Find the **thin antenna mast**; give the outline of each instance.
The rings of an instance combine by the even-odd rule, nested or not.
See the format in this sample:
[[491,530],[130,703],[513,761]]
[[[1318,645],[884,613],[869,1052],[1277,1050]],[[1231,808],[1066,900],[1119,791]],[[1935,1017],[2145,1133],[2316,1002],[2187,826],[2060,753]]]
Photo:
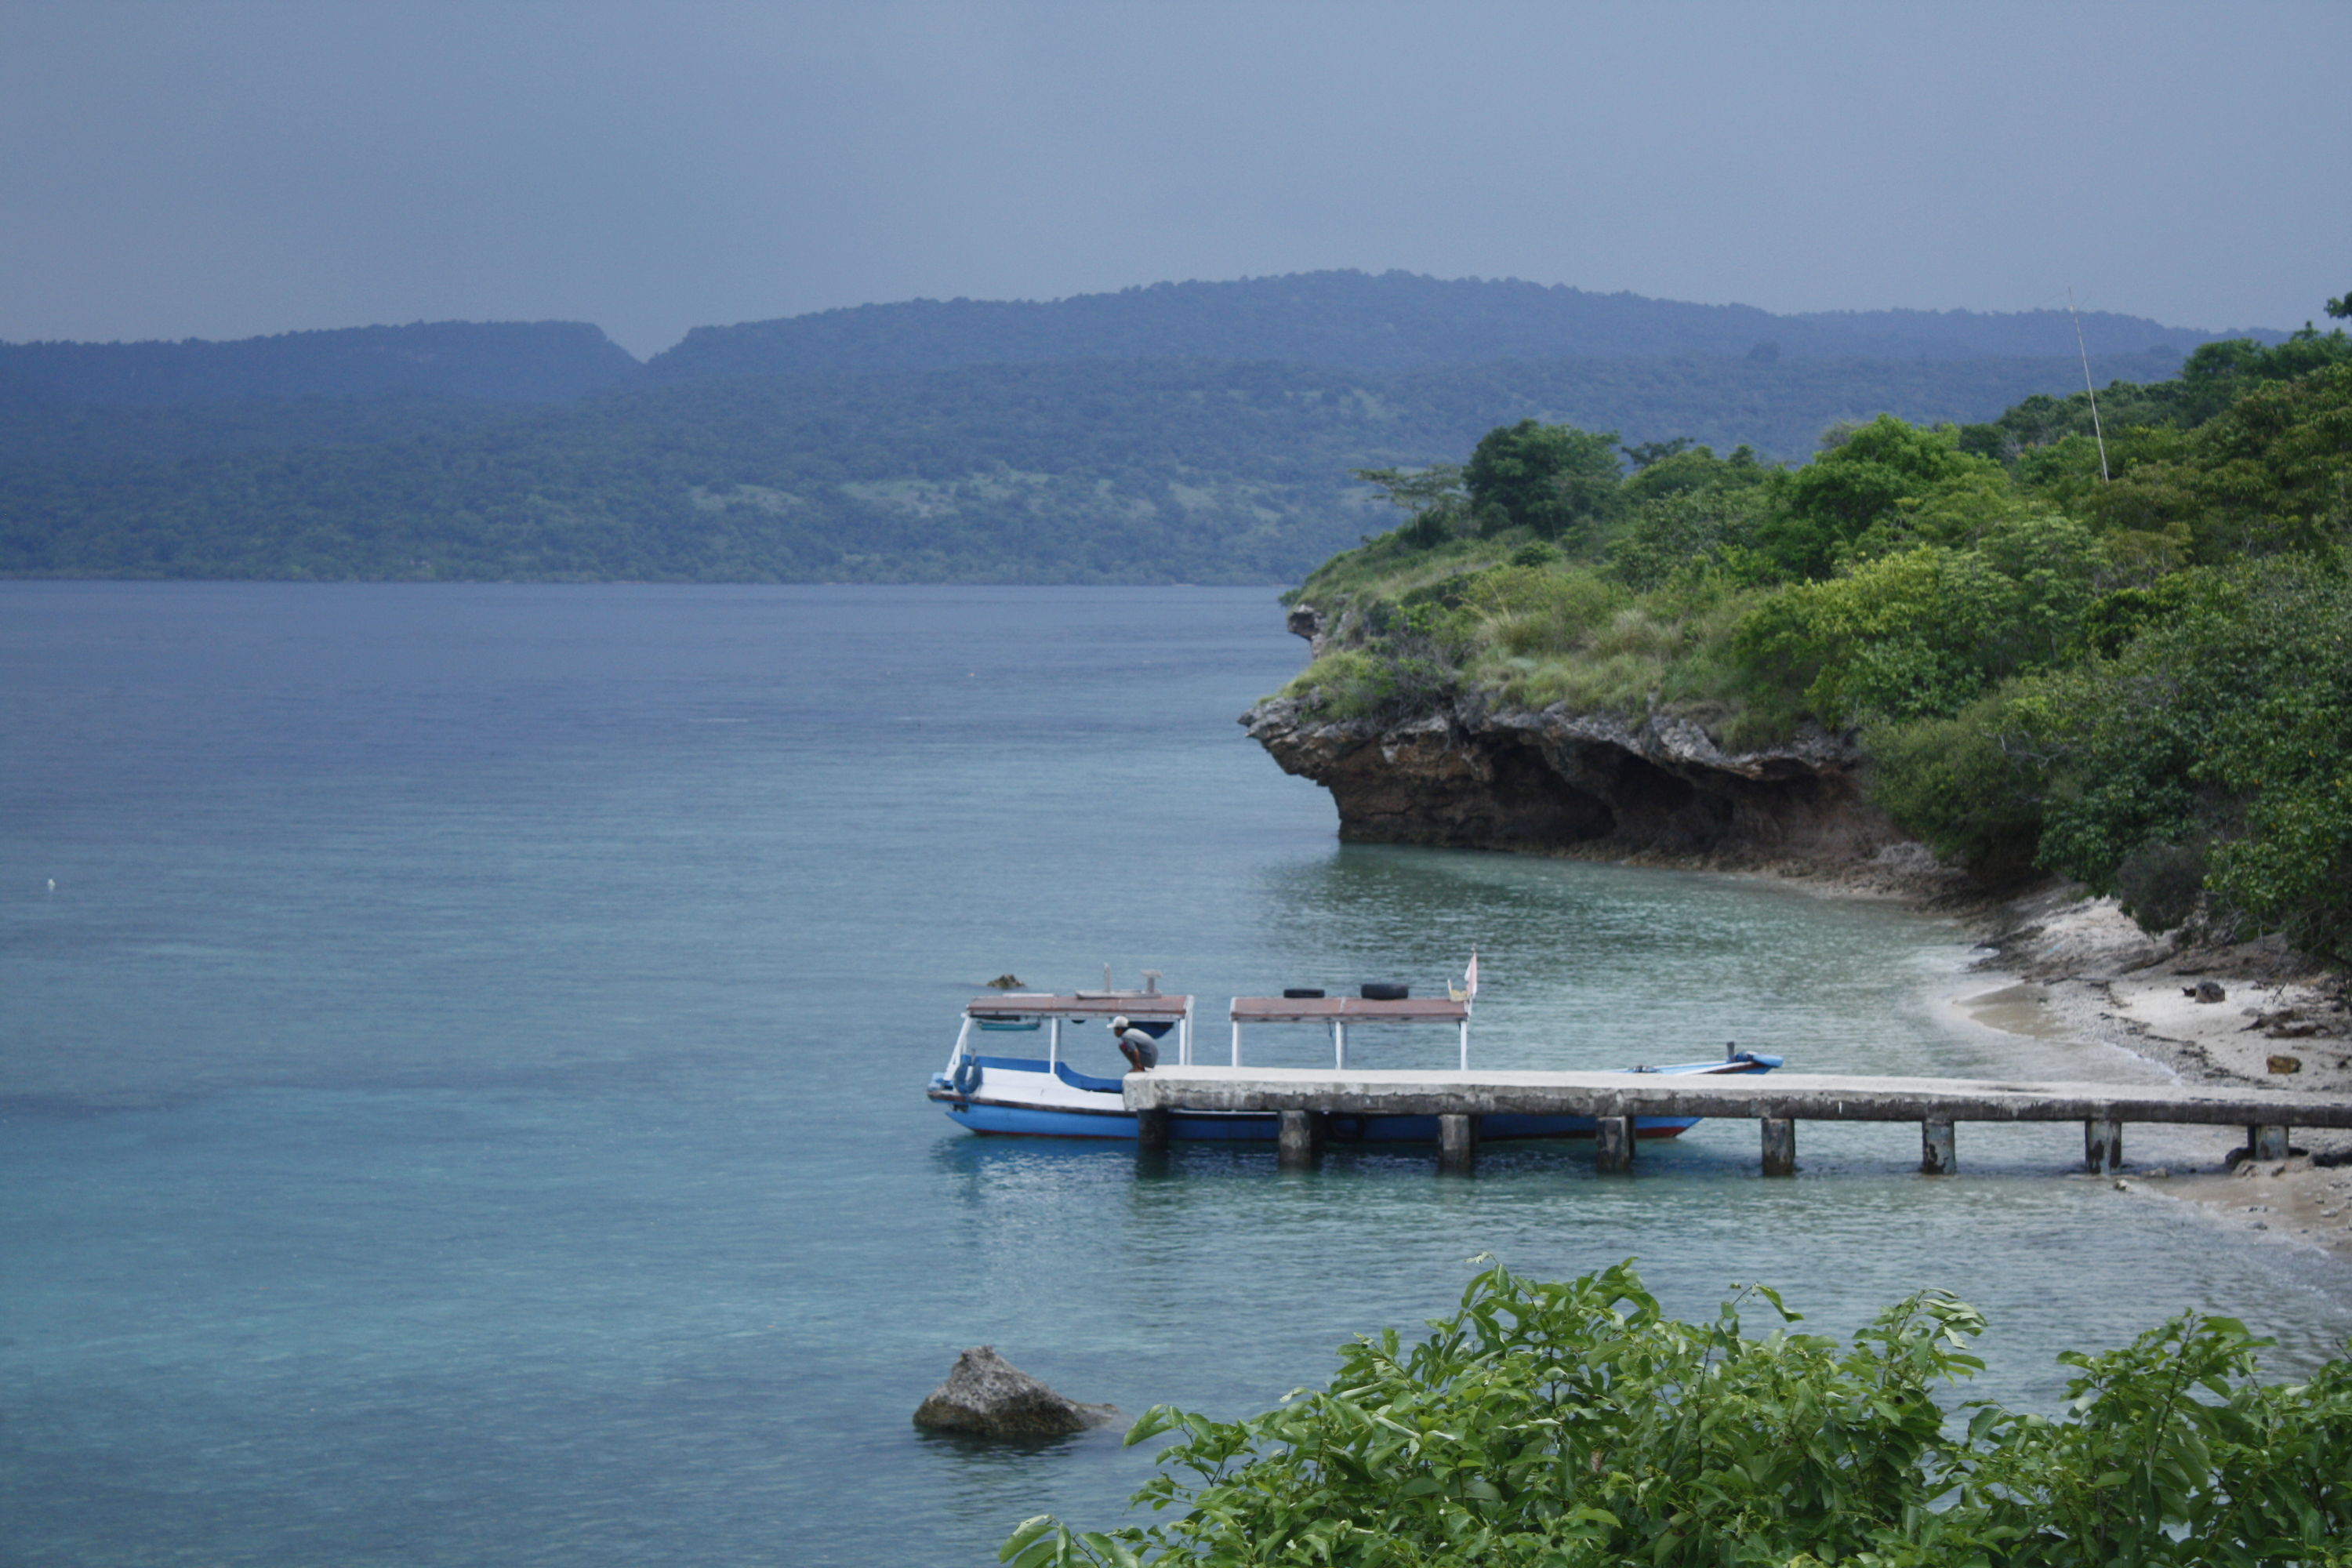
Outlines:
[[2069,310],[2078,342],[2078,348],[2085,380],[2085,385],[2094,424],[2095,436],[2100,458],[2102,483],[2109,482],[2110,477],[2102,427],[2084,342],[2071,286],[2068,290]]

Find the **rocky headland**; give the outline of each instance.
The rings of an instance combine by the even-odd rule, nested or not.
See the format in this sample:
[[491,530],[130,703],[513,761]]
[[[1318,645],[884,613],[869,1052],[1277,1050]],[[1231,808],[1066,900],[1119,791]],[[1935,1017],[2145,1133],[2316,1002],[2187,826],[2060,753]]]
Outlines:
[[[1241,723],[1285,771],[1322,784],[1333,796],[1342,840],[1498,849],[1841,880],[1865,889],[1945,900],[1982,892],[1895,827],[1868,799],[1862,785],[1865,755],[1853,737],[1808,724],[1784,742],[1728,752],[1694,718],[1654,710],[1635,721],[1615,714],[1516,707],[1474,689],[1438,710],[1390,721],[1325,717],[1298,697],[1269,697],[1241,716]],[[1291,610],[1287,626],[1322,653],[1333,635],[1312,605]]]
[[1701,726],[1686,719],[1654,714],[1635,724],[1612,715],[1499,708],[1474,691],[1442,712],[1384,724],[1364,720],[1318,720],[1296,699],[1268,699],[1243,716],[1249,731],[1288,773],[1312,779],[1332,792],[1343,839],[1543,851],[1593,845],[1727,858],[1865,859],[1903,837],[1864,799],[1855,776],[1863,757],[1852,741],[1815,729],[1782,745],[1736,753],[1722,751]]

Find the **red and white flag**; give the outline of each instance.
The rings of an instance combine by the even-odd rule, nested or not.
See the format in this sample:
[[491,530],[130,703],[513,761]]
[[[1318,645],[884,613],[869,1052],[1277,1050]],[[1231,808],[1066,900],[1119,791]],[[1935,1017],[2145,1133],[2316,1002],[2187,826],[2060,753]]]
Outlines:
[[1465,972],[1465,999],[1475,998],[1479,986],[1479,970],[1477,954],[1474,949]]

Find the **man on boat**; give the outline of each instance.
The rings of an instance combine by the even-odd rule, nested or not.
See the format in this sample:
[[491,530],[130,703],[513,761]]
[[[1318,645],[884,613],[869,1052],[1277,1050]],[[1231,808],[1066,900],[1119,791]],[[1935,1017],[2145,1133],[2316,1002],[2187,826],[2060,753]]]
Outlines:
[[1129,1063],[1129,1071],[1148,1071],[1157,1065],[1159,1058],[1157,1043],[1150,1034],[1141,1028],[1132,1026],[1127,1017],[1121,1016],[1113,1017],[1109,1025],[1120,1051]]

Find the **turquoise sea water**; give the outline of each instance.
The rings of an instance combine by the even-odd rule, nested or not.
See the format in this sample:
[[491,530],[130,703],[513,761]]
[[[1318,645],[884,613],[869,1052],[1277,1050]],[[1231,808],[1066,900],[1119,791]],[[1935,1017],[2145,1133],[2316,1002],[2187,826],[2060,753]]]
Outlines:
[[[1143,1175],[1125,1149],[965,1139],[919,1097],[973,985],[1002,972],[1064,989],[1157,967],[1213,1016],[1235,992],[1386,977],[1433,989],[1477,944],[1485,972],[1476,1060],[1596,1067],[1713,1055],[1730,1038],[1817,1069],[2133,1076],[2131,1058],[1974,1028],[1940,1004],[1968,954],[1958,931],[1934,920],[1746,881],[1485,855],[1339,847],[1322,792],[1280,774],[1232,721],[1301,659],[1264,591],[0,584],[0,1563],[982,1563],[1013,1521],[1043,1509],[1107,1523],[1150,1466],[1106,1435],[1012,1449],[923,1437],[907,1416],[962,1346],[987,1342],[1076,1397],[1243,1412],[1324,1374],[1344,1337],[1444,1310],[1482,1251],[1531,1272],[1570,1274],[1632,1255],[1676,1310],[1705,1312],[1735,1280],[1767,1280],[1838,1332],[1918,1285],[1953,1287],[1993,1315],[1984,1393],[2049,1404],[2059,1348],[2109,1344],[2185,1306],[2237,1312],[2281,1338],[2275,1366],[2309,1365],[2352,1328],[2342,1271],[2230,1237],[2189,1211],[2074,1175],[2074,1129],[1962,1130],[1962,1176],[1922,1180],[1911,1128],[1802,1128],[1800,1180],[1760,1181],[1751,1123],[1705,1127],[1607,1182],[1576,1146],[1491,1148],[1474,1181],[1438,1180],[1421,1152],[1339,1152],[1315,1175],[1275,1173],[1270,1151],[1192,1150]],[[1406,1047],[1356,1040],[1356,1060],[1409,1059]]]

